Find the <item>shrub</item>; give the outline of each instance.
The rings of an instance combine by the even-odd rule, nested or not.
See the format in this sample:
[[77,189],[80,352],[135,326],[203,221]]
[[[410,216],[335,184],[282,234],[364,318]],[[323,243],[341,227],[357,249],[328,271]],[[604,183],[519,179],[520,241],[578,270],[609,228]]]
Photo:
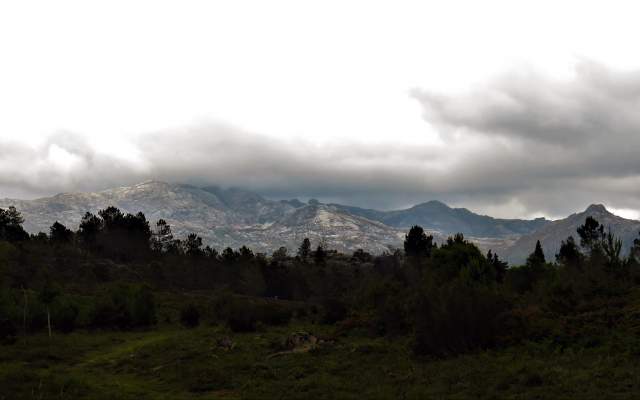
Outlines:
[[52,315],[53,323],[53,327],[65,333],[69,333],[75,329],[79,310],[77,306],[68,301],[62,301],[54,307],[53,316]]
[[363,299],[358,302],[372,308],[372,317],[371,322],[376,333],[383,335],[392,335],[405,333],[408,331],[409,325],[407,312],[409,300],[407,295],[408,289],[394,281],[382,281],[378,280],[366,288]]
[[230,329],[234,332],[252,332],[256,331],[257,327],[257,320],[253,315],[241,313],[239,314],[230,315],[227,320],[227,323]]
[[293,314],[294,310],[279,304],[268,302],[253,302],[249,300],[241,298],[232,298],[228,300],[225,308],[221,310],[225,320],[231,330],[235,332],[248,332],[255,331],[259,323],[270,325],[282,325],[289,322]]
[[4,315],[0,315],[0,344],[13,344],[16,340],[16,336],[17,330],[15,324],[12,319]]
[[90,326],[97,328],[112,328],[125,329],[131,327],[131,316],[127,307],[126,304],[116,300],[110,296],[102,296],[97,299],[91,318]]
[[342,301],[338,299],[334,298],[326,298],[322,304],[324,312],[322,318],[322,322],[326,324],[333,324],[346,318],[348,313],[347,305]]
[[418,299],[413,350],[416,355],[432,355],[441,356],[457,354],[478,348],[490,348],[499,343],[498,337],[504,334],[503,317],[504,312],[508,310],[508,305],[501,296],[491,289],[484,287],[475,287],[457,281],[444,286],[427,288]]
[[92,316],[90,326],[98,328],[110,328],[127,329],[135,327],[144,327],[152,325],[157,322],[155,303],[153,294],[148,286],[135,286],[121,285],[112,288],[97,299]]
[[129,300],[131,309],[132,323],[135,326],[146,326],[155,325],[157,321],[155,303],[153,293],[149,286],[143,285],[144,286],[134,287],[129,291],[131,291]]
[[180,320],[182,325],[188,328],[192,328],[198,326],[200,321],[200,314],[198,310],[195,305],[189,304],[182,309],[180,315]]

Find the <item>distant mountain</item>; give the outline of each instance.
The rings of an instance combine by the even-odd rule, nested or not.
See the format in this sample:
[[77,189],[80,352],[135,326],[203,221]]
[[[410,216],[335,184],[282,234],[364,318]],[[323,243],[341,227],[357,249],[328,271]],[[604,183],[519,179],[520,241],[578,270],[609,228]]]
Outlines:
[[355,215],[359,215],[369,219],[381,222],[389,226],[405,229],[416,224],[426,228],[447,234],[462,233],[468,236],[479,237],[504,237],[517,236],[534,232],[550,221],[542,218],[532,220],[510,219],[498,219],[488,216],[476,214],[465,208],[452,208],[439,201],[429,201],[404,210],[390,211],[381,211],[348,206],[334,205],[335,207]]
[[306,204],[296,200],[275,201],[267,199],[255,193],[234,188],[224,189],[217,187],[200,188],[188,185],[150,181],[128,187],[123,187],[92,193],[71,193],[33,200],[0,199],[0,207],[16,206],[25,216],[25,229],[31,233],[46,232],[54,222],[58,221],[73,229],[77,229],[84,212],[96,212],[111,205],[115,206],[126,212],[143,212],[152,225],[161,217],[169,223],[177,237],[183,237],[192,232],[201,236],[205,242],[219,249],[229,246],[236,248],[245,244],[257,251],[272,251],[283,245],[294,250],[306,236],[316,245],[323,241],[329,248],[345,251],[352,251],[358,248],[377,253],[401,246],[404,232],[376,221],[344,212],[336,208],[318,203]]
[[505,249],[501,255],[512,263],[523,263],[535,247],[536,241],[540,239],[547,261],[554,261],[562,240],[566,240],[568,236],[573,236],[579,244],[579,237],[576,229],[583,224],[590,215],[621,239],[623,243],[623,251],[627,253],[640,231],[640,221],[626,219],[610,213],[602,204],[592,204],[584,212],[573,214],[566,218],[548,223],[535,232],[521,237],[512,245]]
[[640,229],[640,222],[623,219],[606,211],[603,206],[591,206],[586,211],[558,221],[550,221],[542,218],[533,220],[501,219],[476,214],[464,208],[452,208],[439,201],[429,201],[404,210],[382,211],[337,204],[323,204],[314,199],[306,203],[296,200],[271,200],[253,192],[235,188],[222,188],[214,186],[201,188],[189,185],[150,181],[139,184],[91,193],[67,193],[34,200],[0,199],[0,207],[16,206],[26,218],[25,227],[31,233],[46,232],[56,220],[76,230],[83,215],[86,211],[94,212],[113,205],[127,212],[143,212],[153,226],[159,218],[167,220],[178,238],[193,232],[201,236],[205,242],[219,249],[229,246],[236,248],[245,244],[257,251],[270,252],[283,245],[293,251],[305,237],[310,238],[314,246],[322,242],[331,248],[348,252],[360,248],[375,253],[401,248],[404,236],[410,226],[420,225],[440,243],[454,233],[461,232],[484,251],[491,249],[512,263],[521,263],[533,249],[536,240],[540,239],[548,258],[553,259],[560,242],[570,235],[576,236],[576,228],[583,223],[587,215],[592,215],[623,238],[625,249],[629,247]]

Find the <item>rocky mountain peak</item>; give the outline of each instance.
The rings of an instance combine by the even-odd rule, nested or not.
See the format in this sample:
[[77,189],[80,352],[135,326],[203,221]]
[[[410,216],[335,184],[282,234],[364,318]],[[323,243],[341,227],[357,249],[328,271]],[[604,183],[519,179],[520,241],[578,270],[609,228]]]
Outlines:
[[607,210],[603,204],[592,204],[585,209],[585,213],[590,214],[609,214],[608,210]]

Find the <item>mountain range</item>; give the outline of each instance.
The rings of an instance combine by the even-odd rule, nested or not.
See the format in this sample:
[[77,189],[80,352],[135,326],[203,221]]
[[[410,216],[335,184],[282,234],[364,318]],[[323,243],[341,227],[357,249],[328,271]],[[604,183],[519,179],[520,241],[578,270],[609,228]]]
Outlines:
[[539,239],[548,261],[553,261],[560,248],[561,241],[572,235],[579,244],[579,238],[577,234],[577,228],[584,223],[587,217],[593,217],[604,226],[622,240],[624,251],[625,255],[633,244],[633,240],[639,237],[640,229],[640,221],[626,219],[613,214],[600,204],[592,204],[585,211],[573,214],[563,219],[549,222],[531,234],[521,236],[516,242],[505,248],[501,254],[512,263],[523,263],[534,247]]
[[611,214],[602,205],[593,205],[583,212],[555,221],[539,218],[531,220],[515,219],[500,219],[474,213],[464,208],[452,208],[439,201],[428,201],[403,210],[383,211],[338,204],[324,204],[314,199],[306,203],[297,199],[285,200],[272,200],[250,191],[234,188],[208,187],[148,181],[136,185],[89,193],[64,193],[49,197],[32,200],[0,199],[0,207],[5,208],[13,204],[25,217],[25,229],[31,233],[46,232],[56,220],[76,230],[85,211],[94,212],[111,205],[132,213],[142,211],[152,225],[159,219],[164,219],[171,225],[175,235],[181,238],[192,232],[201,236],[205,243],[219,249],[229,246],[235,248],[245,245],[261,252],[270,252],[282,246],[294,251],[306,236],[316,245],[321,243],[328,248],[349,252],[360,248],[376,254],[402,247],[404,236],[410,226],[419,224],[441,244],[450,235],[460,232],[484,250],[492,249],[512,263],[521,263],[535,246],[536,240],[540,240],[549,259],[557,252],[560,241],[571,235],[577,236],[575,230],[591,214],[622,238],[627,249],[640,229],[640,222],[626,219]]

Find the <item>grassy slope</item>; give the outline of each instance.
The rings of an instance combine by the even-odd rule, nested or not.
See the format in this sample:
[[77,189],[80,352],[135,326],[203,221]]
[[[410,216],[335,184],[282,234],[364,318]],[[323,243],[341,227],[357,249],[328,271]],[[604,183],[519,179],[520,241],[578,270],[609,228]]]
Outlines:
[[[640,342],[632,336],[611,336],[600,346],[582,350],[563,349],[547,344],[527,344],[500,350],[483,352],[444,360],[413,360],[408,353],[406,341],[374,338],[353,334],[313,352],[267,358],[274,350],[273,345],[292,332],[303,330],[324,334],[328,327],[294,325],[272,328],[257,333],[231,334],[221,327],[201,327],[193,330],[165,327],[145,332],[123,333],[119,332],[58,334],[51,341],[44,335],[32,336],[11,346],[0,346],[0,399],[43,398],[131,399],[300,398],[330,399],[337,398],[488,398],[505,399],[552,398],[636,398],[640,388]],[[228,335],[237,343],[231,351],[221,350],[215,340]]]

